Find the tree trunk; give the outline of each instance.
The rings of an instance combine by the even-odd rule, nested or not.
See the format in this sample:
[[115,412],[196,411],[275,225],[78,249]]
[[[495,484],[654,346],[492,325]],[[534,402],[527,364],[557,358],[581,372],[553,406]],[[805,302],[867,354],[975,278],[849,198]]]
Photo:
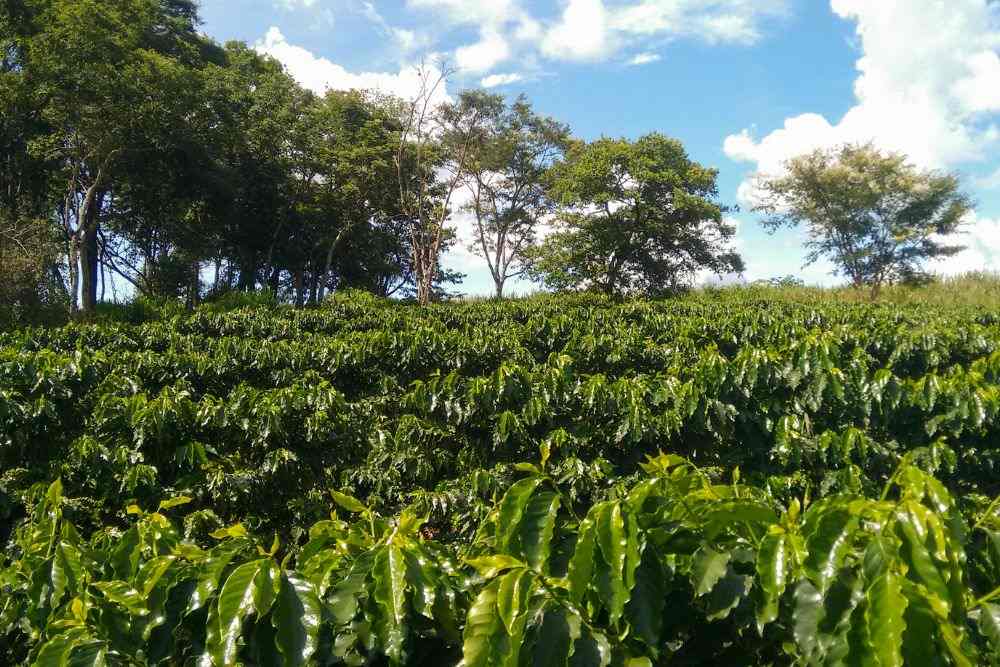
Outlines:
[[212,292],[217,294],[219,289],[220,282],[221,264],[221,257],[216,257],[214,261],[214,276],[213,281]]
[[309,304],[317,304],[318,285],[319,279],[319,275],[314,271],[310,277],[310,283]]
[[496,294],[495,295],[497,300],[501,300],[504,298],[503,296],[505,280],[504,278],[494,277]]
[[69,241],[68,260],[69,286],[69,295],[70,299],[71,313],[75,314],[79,312],[80,266],[80,240],[75,234]]
[[250,292],[254,290],[256,282],[256,265],[248,262],[240,264],[239,273],[239,277],[237,283],[237,288],[241,291]]
[[200,290],[201,286],[200,281],[200,269],[199,262],[195,261],[192,265],[191,270],[191,280],[188,299],[190,307],[194,308],[198,306],[200,301]]
[[82,281],[81,299],[82,311],[87,314],[91,314],[96,310],[97,296],[98,264],[98,250],[96,226],[85,225],[82,229],[82,238],[80,246],[80,253]]
[[303,270],[300,268],[295,271],[293,276],[295,296],[295,307],[299,308],[303,307],[304,303],[305,290]]
[[426,266],[422,265],[416,274],[417,288],[417,297],[419,305],[426,306],[430,304],[432,291],[432,278],[429,271]]
[[[318,293],[318,301],[321,302],[324,300],[326,293],[326,282],[332,268],[332,263],[336,245],[336,240],[331,243],[326,256],[323,271],[321,275],[321,282]],[[339,240],[339,236],[338,234],[337,240]]]

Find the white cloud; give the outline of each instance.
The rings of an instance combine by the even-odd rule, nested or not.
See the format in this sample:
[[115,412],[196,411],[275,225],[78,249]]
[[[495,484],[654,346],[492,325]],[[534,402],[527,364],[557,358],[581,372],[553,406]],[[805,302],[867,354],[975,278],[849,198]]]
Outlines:
[[406,0],[407,7],[432,13],[447,24],[454,26],[473,26],[480,31],[480,41],[459,47],[455,54],[461,68],[476,72],[485,72],[511,57],[517,57],[523,66],[540,54],[553,60],[598,61],[611,57],[624,48],[640,49],[673,37],[695,38],[712,43],[721,42],[751,43],[760,38],[763,20],[787,14],[790,0],[560,0],[561,10],[552,18],[532,15],[519,0]]
[[[413,98],[419,91],[421,83],[418,69],[413,66],[404,67],[398,73],[370,72],[353,73],[326,58],[318,57],[306,49],[289,43],[278,27],[271,27],[263,39],[258,41],[254,47],[257,52],[271,56],[278,60],[301,85],[319,94],[323,94],[328,90],[377,90],[397,95],[405,99]],[[437,92],[437,101],[446,101],[447,93],[443,87]]]
[[608,24],[608,15],[602,0],[569,0],[558,23],[549,29],[542,41],[541,48],[543,53],[556,59],[573,60],[596,60],[608,55],[613,51],[612,40]]
[[628,65],[639,66],[656,62],[661,60],[661,56],[659,54],[650,52],[645,52],[637,54],[628,61]]
[[298,9],[310,9],[316,5],[317,0],[276,0],[275,5],[280,8],[290,11]]
[[458,48],[455,53],[456,63],[461,70],[477,73],[486,72],[509,57],[510,51],[507,41],[496,29],[488,26],[481,30],[479,42]]
[[760,22],[766,18],[788,14],[788,2],[784,0],[717,0],[713,2],[702,2],[698,0],[644,0],[637,3],[620,7],[616,12],[613,23],[616,29],[634,35],[694,36],[710,43],[720,42],[753,43],[761,37]]
[[514,0],[407,0],[407,6],[412,8],[436,10],[451,22],[456,24],[489,25],[495,26],[517,17],[522,11]]
[[967,218],[960,233],[940,240],[948,244],[965,246],[964,250],[953,256],[933,261],[929,265],[929,269],[939,274],[952,275],[984,270],[995,271],[1000,270],[1000,219],[982,218],[971,212]]
[[983,51],[968,57],[967,61],[969,75],[961,79],[954,84],[953,90],[956,96],[966,108],[972,111],[995,111],[1000,109],[1000,57],[994,51]]
[[490,75],[480,80],[480,85],[485,88],[490,88],[507,85],[519,82],[523,80],[523,76],[518,73],[503,73]]
[[[862,54],[856,65],[859,72],[855,85],[856,104],[836,124],[817,114],[807,113],[785,120],[783,127],[756,141],[748,130],[727,137],[723,147],[730,159],[754,163],[759,173],[780,173],[785,160],[813,149],[842,143],[875,141],[882,148],[903,152],[918,166],[938,168],[980,158],[988,144],[996,140],[997,129],[984,125],[980,112],[1000,109],[1000,66],[993,51],[1000,43],[1000,17],[987,0],[880,0],[830,0],[833,11],[842,18],[856,21]],[[740,200],[751,205],[754,200],[752,186],[746,181],[740,187]]]

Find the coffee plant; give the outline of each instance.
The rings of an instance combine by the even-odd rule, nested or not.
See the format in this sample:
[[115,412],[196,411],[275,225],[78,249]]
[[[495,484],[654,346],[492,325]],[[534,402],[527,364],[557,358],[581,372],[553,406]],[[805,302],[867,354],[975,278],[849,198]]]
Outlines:
[[0,334],[0,664],[245,665],[317,664],[610,665],[1000,665],[1000,315],[975,307],[787,302],[738,290],[660,302],[615,303],[589,296],[431,306],[339,298],[317,309],[201,310],[146,324],[78,324]]

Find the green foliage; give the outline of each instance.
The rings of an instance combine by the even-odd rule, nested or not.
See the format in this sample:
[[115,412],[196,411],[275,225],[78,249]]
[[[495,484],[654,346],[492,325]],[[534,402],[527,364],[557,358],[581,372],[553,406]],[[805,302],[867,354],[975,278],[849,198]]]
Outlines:
[[528,267],[530,251],[536,244],[536,229],[541,219],[554,211],[554,203],[545,190],[545,180],[548,169],[561,155],[570,142],[569,128],[553,119],[539,116],[523,96],[508,105],[502,97],[471,91],[462,94],[468,103],[481,109],[487,120],[482,131],[470,144],[465,186],[472,198],[466,208],[475,216],[476,235],[469,249],[484,259],[494,281],[496,298],[502,298],[506,281],[524,274]]
[[204,303],[200,308],[206,312],[222,313],[245,308],[251,308],[274,309],[278,307],[277,295],[273,292],[266,289],[252,292],[228,291],[215,295]]
[[643,463],[644,474],[614,497],[586,508],[576,504],[543,462],[518,466],[526,475],[510,487],[485,518],[468,545],[443,545],[424,536],[424,518],[407,509],[394,518],[383,518],[349,495],[333,493],[337,510],[310,528],[307,542],[284,550],[276,538],[266,550],[240,524],[213,533],[214,545],[202,546],[183,538],[172,515],[190,499],[165,500],[154,513],[129,506],[130,526],[121,534],[102,529],[84,539],[65,515],[61,482],[39,489],[37,506],[14,538],[15,552],[0,573],[6,595],[0,610],[0,635],[11,641],[6,658],[37,664],[78,664],[105,661],[141,664],[361,664],[384,660],[395,664],[538,665],[626,665],[686,661],[755,664],[913,664],[912,659],[935,655],[942,664],[973,665],[997,653],[997,578],[973,584],[967,569],[980,558],[976,538],[998,520],[992,512],[970,527],[941,483],[904,459],[879,498],[840,493],[812,503],[782,503],[765,490],[738,483],[719,484],[682,457],[661,454]]
[[535,262],[532,271],[548,285],[558,289],[589,289],[611,295],[634,294],[662,294],[689,286],[697,270],[708,269],[718,274],[743,271],[742,259],[727,246],[736,230],[722,220],[726,209],[717,203],[716,172],[690,160],[679,141],[654,133],[633,141],[603,138],[588,144],[578,142],[570,146],[565,159],[554,165],[549,176],[551,196],[561,205],[557,228],[532,255]]
[[855,287],[868,285],[876,297],[883,284],[920,284],[926,281],[925,260],[953,255],[963,248],[940,240],[959,231],[973,205],[969,197],[960,191],[958,178],[954,175],[923,171],[908,163],[903,155],[882,153],[870,143],[817,151],[789,160],[785,176],[761,179],[761,203],[756,209],[771,216],[763,223],[770,229],[807,223],[809,235],[807,261],[811,263],[825,257],[833,261],[839,273],[847,277]]
[[940,656],[942,664],[989,664],[997,658],[1000,552],[997,474],[1000,413],[1000,319],[988,308],[782,300],[756,287],[659,302],[624,302],[581,295],[419,307],[340,292],[315,309],[207,307],[139,324],[100,322],[0,334],[0,632],[0,663],[15,664],[64,660],[120,663],[399,664],[664,664],[911,664],[920,656]]

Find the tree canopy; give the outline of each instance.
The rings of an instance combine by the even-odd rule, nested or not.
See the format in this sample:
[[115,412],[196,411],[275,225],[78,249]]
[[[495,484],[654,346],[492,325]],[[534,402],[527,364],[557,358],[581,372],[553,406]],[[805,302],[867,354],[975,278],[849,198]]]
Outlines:
[[876,295],[883,284],[921,279],[927,260],[954,255],[962,246],[947,243],[947,237],[958,230],[972,207],[971,199],[960,190],[959,180],[955,175],[920,169],[909,163],[903,155],[879,150],[870,143],[815,151],[787,161],[785,175],[758,179],[762,201],[755,209],[768,215],[763,224],[772,231],[784,226],[794,227],[804,223],[807,227],[808,264],[827,257],[856,287],[869,286]]
[[[568,126],[535,110],[525,97],[510,99],[483,90],[445,91],[450,71],[434,61],[419,67],[419,90],[407,100],[376,91],[308,91],[278,61],[241,42],[219,44],[203,34],[194,0],[26,0],[0,4],[0,286],[4,302],[92,314],[99,302],[132,294],[181,300],[189,305],[233,291],[267,290],[295,306],[318,303],[331,291],[354,287],[426,303],[445,297],[462,276],[445,258],[450,249],[463,246],[480,258],[500,298],[513,280],[527,278],[555,290],[592,290],[614,295],[660,295],[683,289],[709,274],[741,273],[745,265],[734,247],[735,228],[719,195],[716,170],[693,161],[679,141],[656,132],[636,139],[575,140]],[[793,159],[785,175],[760,182],[767,229],[808,224],[808,262],[827,256],[855,286],[920,279],[929,259],[955,254],[960,247],[947,242],[972,208],[955,175],[917,170],[898,155],[881,153],[871,146],[846,146]]]
[[479,107],[487,119],[472,145],[464,181],[470,200],[466,208],[473,216],[475,224],[469,250],[484,259],[494,282],[496,296],[502,298],[506,281],[527,274],[541,221],[555,210],[555,203],[546,190],[545,179],[550,166],[562,155],[571,140],[567,125],[535,113],[523,95],[508,105],[501,96],[471,91],[462,94],[465,103]]
[[603,138],[591,143],[576,142],[548,176],[549,193],[561,207],[555,222],[555,230],[533,254],[533,272],[552,288],[588,288],[614,295],[669,292],[690,283],[701,269],[720,274],[743,271],[743,261],[729,246],[736,229],[724,220],[726,207],[717,202],[716,171],[691,161],[680,142],[655,132],[635,140]]

